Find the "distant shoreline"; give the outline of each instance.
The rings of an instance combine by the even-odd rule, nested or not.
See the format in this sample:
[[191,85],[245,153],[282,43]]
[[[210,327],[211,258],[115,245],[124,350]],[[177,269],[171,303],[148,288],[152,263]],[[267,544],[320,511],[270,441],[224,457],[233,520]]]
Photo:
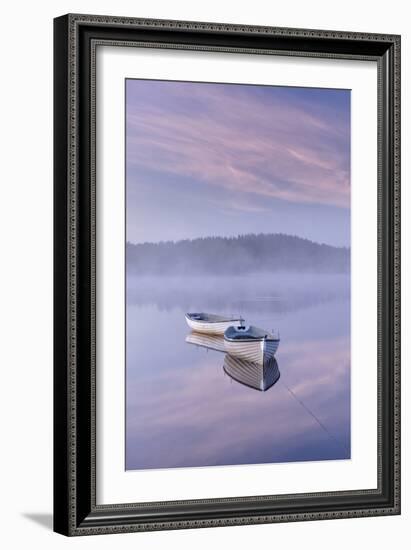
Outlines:
[[348,273],[350,269],[350,249],[346,247],[336,247],[285,234],[247,234],[234,237],[211,237],[154,243],[135,244],[126,242],[126,259],[127,273],[135,275],[155,275],[160,276],[181,275],[245,275],[255,273],[303,272],[308,273]]

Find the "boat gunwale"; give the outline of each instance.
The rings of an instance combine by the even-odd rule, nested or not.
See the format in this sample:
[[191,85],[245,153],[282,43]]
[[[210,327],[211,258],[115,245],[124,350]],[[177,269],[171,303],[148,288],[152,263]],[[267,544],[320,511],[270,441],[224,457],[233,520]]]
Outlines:
[[234,322],[233,323],[237,322],[242,321],[242,320],[241,316],[236,318],[232,317],[232,318],[220,316],[212,314],[209,314],[219,318],[217,319],[209,319],[211,318],[205,319],[196,319],[190,316],[195,315],[202,315],[202,313],[185,313],[185,315],[186,319],[191,321],[192,322],[205,323],[209,324],[220,323]]
[[259,342],[263,341],[272,342],[280,342],[280,338],[276,338],[271,334],[267,334],[263,336],[249,336],[245,333],[242,334],[238,332],[234,337],[227,336],[226,333],[229,329],[227,329],[224,334],[224,340],[230,342],[237,343]]
[[224,340],[229,342],[240,343],[249,343],[265,341],[274,342],[280,342],[280,338],[259,337],[253,337],[241,339],[242,338],[230,338],[224,335]]

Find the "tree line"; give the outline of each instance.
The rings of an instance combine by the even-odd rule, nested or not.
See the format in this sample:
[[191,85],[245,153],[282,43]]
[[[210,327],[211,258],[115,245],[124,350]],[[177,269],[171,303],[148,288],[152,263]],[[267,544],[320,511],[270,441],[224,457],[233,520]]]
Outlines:
[[130,274],[145,275],[229,275],[262,272],[292,271],[341,273],[350,271],[350,248],[332,246],[318,243],[295,236],[283,234],[245,234],[234,237],[209,237],[166,242],[133,244],[128,242],[126,246],[126,259],[127,269]]

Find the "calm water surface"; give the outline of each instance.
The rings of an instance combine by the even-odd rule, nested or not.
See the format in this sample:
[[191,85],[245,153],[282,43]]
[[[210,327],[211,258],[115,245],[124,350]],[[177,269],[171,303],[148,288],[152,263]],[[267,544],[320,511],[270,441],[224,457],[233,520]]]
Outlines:
[[[350,293],[348,275],[322,275],[302,276],[290,275],[259,275],[251,277],[127,278],[126,424],[126,469],[142,469],[345,459],[350,458]],[[224,354],[185,343],[185,338],[190,333],[183,316],[186,311],[204,311],[222,314],[240,313],[249,322],[266,329],[280,330],[281,342],[276,357],[281,376],[265,393],[246,386],[234,380],[223,371]]]

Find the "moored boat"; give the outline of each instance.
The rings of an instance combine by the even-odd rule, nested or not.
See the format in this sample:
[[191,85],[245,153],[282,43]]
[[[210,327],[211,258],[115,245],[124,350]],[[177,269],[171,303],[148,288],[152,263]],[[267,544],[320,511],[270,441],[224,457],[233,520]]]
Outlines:
[[186,313],[185,318],[188,325],[193,331],[209,334],[218,334],[223,335],[228,328],[233,325],[241,324],[243,321],[240,316],[236,317],[223,316],[206,313]]
[[226,352],[232,355],[251,362],[256,363],[263,364],[274,356],[278,348],[280,340],[266,330],[253,326],[234,325],[227,328],[224,334],[224,339]]
[[277,362],[273,357],[263,363],[255,363],[238,358],[226,353],[223,368],[227,375],[231,378],[242,384],[260,391],[266,391],[276,383],[280,377],[280,373]]

